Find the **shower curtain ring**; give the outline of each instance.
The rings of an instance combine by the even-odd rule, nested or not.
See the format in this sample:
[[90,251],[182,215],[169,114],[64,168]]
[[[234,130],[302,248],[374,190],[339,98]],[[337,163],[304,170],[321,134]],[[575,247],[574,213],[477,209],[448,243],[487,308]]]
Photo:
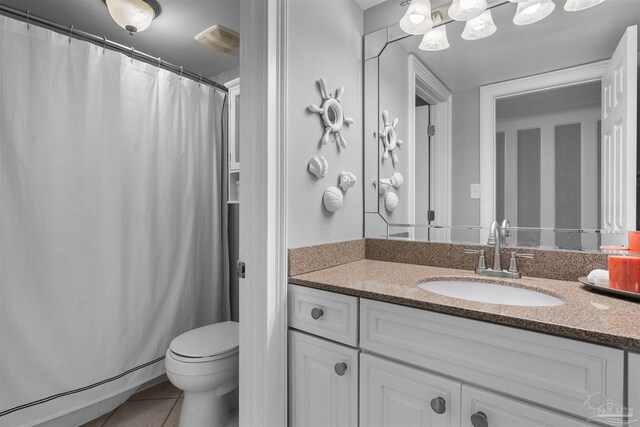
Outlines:
[[198,85],[201,86],[202,77],[203,76],[199,74],[199,80]]
[[30,27],[30,10],[27,10],[26,13],[26,18],[27,28],[29,31]]
[[73,24],[70,28],[69,35],[69,45],[71,42],[72,36],[74,27]]
[[133,46],[131,49],[131,53],[130,60],[131,58],[131,63],[133,63],[133,58],[135,49]]
[[183,73],[184,70],[182,66],[180,68],[181,73],[180,71],[180,79],[182,79]]
[[106,51],[106,37],[103,36],[102,39],[103,37],[103,55]]
[[158,57],[158,71],[160,71],[162,61],[161,57]]

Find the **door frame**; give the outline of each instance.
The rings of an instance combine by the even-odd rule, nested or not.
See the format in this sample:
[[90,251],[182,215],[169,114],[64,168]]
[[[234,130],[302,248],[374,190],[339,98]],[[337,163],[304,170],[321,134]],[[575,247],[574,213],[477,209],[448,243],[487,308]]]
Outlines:
[[481,231],[480,242],[488,239],[488,228],[494,220],[498,220],[495,216],[495,157],[496,153],[495,142],[495,103],[498,98],[526,94],[556,88],[571,86],[602,80],[606,68],[609,63],[609,59],[588,64],[512,80],[480,87],[480,185],[481,189],[480,206],[480,221]]
[[240,0],[240,30],[242,34],[240,50],[240,77],[243,101],[240,106],[240,114],[243,122],[239,136],[242,162],[242,191],[240,195],[240,240],[239,259],[246,263],[246,277],[239,280],[240,314],[239,390],[240,398],[239,409],[240,425],[287,425],[287,263],[286,203],[287,173],[286,131],[287,63],[286,53],[288,24],[287,9],[288,0],[272,0],[266,1]]
[[[409,197],[408,203],[409,209],[408,224],[416,224],[415,217],[416,196],[414,187],[415,167],[415,112],[416,78],[424,84],[420,91],[430,105],[432,110],[431,115],[436,118],[432,123],[436,129],[436,134],[432,137],[431,142],[434,148],[431,153],[433,157],[431,164],[434,170],[430,171],[430,176],[439,176],[435,186],[430,185],[429,197],[432,208],[436,213],[437,223],[441,225],[451,225],[451,184],[452,180],[451,149],[452,144],[451,135],[452,114],[451,101],[452,94],[450,90],[413,55],[408,55],[408,115],[408,158],[412,159],[409,163],[408,169],[407,186]],[[410,235],[414,233],[414,228],[410,228]]]

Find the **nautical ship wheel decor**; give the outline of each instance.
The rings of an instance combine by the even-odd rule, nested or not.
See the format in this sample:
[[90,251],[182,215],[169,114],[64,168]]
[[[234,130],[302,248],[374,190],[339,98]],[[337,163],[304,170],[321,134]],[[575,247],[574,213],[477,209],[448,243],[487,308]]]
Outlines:
[[389,120],[389,116],[388,111],[384,110],[382,114],[384,124],[384,128],[380,131],[379,135],[385,148],[382,158],[387,159],[390,153],[391,155],[394,166],[399,162],[396,151],[403,142],[397,138],[397,134],[396,129],[399,119],[395,118],[392,123]]
[[336,91],[335,98],[328,92],[325,80],[322,77],[318,82],[323,101],[320,107],[313,104],[308,106],[309,111],[319,114],[325,126],[325,131],[322,140],[322,144],[328,144],[333,134],[334,141],[335,139],[341,148],[347,148],[346,141],[341,133],[345,124],[350,125],[354,123],[354,119],[344,117],[340,99],[344,91],[344,87],[339,87]]

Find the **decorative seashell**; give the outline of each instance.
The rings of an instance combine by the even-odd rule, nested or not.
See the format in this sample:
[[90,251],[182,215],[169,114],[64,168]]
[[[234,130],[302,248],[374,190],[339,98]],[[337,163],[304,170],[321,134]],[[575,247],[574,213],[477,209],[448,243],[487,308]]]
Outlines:
[[383,178],[379,180],[379,182],[378,191],[380,195],[382,195],[386,193],[392,185],[391,182],[392,181],[388,178]]
[[326,210],[333,213],[340,209],[343,203],[343,195],[341,191],[336,187],[330,187],[324,192],[323,199],[323,203]]
[[390,180],[393,187],[398,188],[403,182],[403,177],[399,172],[395,172],[397,173],[394,173]]
[[355,184],[357,180],[357,178],[353,173],[349,172],[343,172],[340,174],[339,185],[341,189],[345,192]]
[[388,191],[385,196],[385,209],[389,212],[393,212],[399,204],[399,200],[395,192],[391,191]]
[[314,156],[309,162],[308,167],[308,171],[314,175],[318,178],[322,178],[327,174],[328,170],[328,162],[324,156]]

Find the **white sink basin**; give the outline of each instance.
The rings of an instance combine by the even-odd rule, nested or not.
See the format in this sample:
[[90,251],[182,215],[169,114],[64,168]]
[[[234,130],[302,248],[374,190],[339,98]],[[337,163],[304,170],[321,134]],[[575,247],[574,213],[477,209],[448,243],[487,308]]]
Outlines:
[[550,295],[530,290],[498,284],[457,280],[442,280],[440,281],[434,281],[424,282],[418,285],[418,287],[427,291],[446,296],[471,301],[495,304],[518,306],[537,307],[541,307],[556,306],[564,304],[564,301]]

